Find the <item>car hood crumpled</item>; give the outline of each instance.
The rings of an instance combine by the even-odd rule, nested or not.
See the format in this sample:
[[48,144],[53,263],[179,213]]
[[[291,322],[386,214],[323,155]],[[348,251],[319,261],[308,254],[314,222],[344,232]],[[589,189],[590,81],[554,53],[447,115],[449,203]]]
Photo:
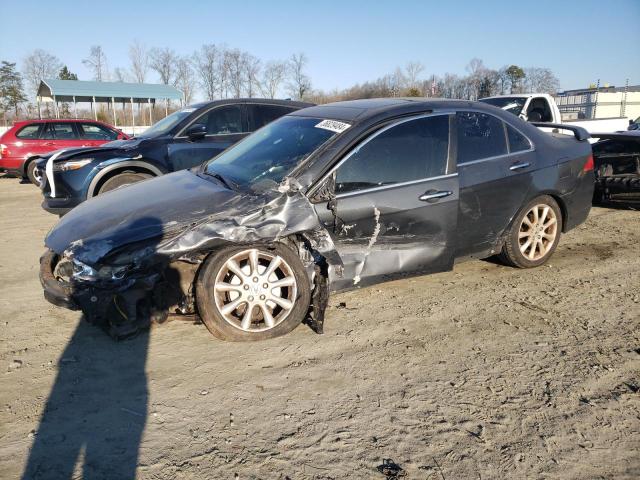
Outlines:
[[60,255],[64,254],[90,265],[95,265],[113,250],[126,245],[143,242],[148,249],[148,240],[155,239],[153,255],[168,259],[174,259],[194,252],[205,251],[224,243],[270,242],[294,234],[302,234],[331,264],[342,264],[329,235],[321,225],[314,208],[306,197],[295,188],[288,187],[257,194],[229,190],[215,180],[204,178],[189,169],[166,175],[103,194],[80,205],[63,217],[45,239],[46,246]]

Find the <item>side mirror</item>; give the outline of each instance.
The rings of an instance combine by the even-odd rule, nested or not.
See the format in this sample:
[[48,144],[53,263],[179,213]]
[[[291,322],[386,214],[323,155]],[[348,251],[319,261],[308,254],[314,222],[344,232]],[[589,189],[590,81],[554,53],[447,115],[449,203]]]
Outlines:
[[629,125],[631,125],[635,122],[634,121],[633,119],[629,119]]
[[197,123],[190,126],[186,132],[186,134],[191,141],[195,141],[203,139],[207,133],[207,125]]

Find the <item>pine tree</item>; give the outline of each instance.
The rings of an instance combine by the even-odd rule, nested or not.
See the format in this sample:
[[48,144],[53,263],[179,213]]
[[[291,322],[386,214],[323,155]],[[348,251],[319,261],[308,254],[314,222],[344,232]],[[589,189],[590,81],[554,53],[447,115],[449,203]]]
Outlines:
[[16,69],[16,63],[11,63],[3,60],[0,65],[0,107],[5,112],[13,108],[16,116],[18,115],[18,110],[19,104],[26,101],[26,98],[23,89],[21,74]]
[[77,74],[70,72],[67,66],[65,65],[60,69],[58,77],[61,80],[78,80]]

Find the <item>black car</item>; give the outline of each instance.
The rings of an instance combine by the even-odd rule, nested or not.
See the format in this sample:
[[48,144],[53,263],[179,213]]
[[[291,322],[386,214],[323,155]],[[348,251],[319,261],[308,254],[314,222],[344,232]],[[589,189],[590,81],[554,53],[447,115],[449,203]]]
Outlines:
[[126,185],[171,172],[194,167],[212,158],[247,135],[275,119],[312,104],[300,102],[260,99],[233,99],[195,104],[175,112],[157,123],[135,138],[111,142],[96,148],[79,148],[60,150],[43,156],[37,163],[35,177],[40,179],[44,197],[43,208],[52,213],[63,214],[89,198]]
[[314,330],[321,331],[329,292],[361,287],[404,276],[451,270],[456,259],[489,257],[497,254],[509,265],[522,268],[539,266],[549,260],[562,234],[584,222],[590,210],[595,178],[587,132],[571,126],[572,135],[549,134],[499,108],[475,102],[414,99],[374,99],[336,103],[304,109],[276,120],[199,168],[178,172],[103,195],[71,211],[48,234],[40,272],[46,298],[55,305],[82,309],[87,319],[120,338],[167,317],[168,312],[197,312],[213,335],[226,340],[247,341],[276,337],[292,330],[306,318]]

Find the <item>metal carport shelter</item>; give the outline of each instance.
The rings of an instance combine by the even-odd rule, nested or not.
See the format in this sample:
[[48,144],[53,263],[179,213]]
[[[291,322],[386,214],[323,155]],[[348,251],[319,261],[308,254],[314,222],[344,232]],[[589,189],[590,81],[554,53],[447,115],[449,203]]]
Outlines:
[[[95,117],[97,121],[97,111],[95,107],[95,103],[111,103],[113,110],[114,124],[116,124],[115,106],[116,102],[124,104],[130,102],[132,106],[132,120],[135,127],[135,120],[133,116],[133,103],[146,103],[150,105],[158,100],[165,100],[165,111],[169,100],[178,100],[182,105],[183,93],[172,86],[161,84],[128,83],[120,82],[105,82],[50,79],[45,79],[40,82],[37,94],[38,110],[40,115],[40,102],[54,102],[56,118],[59,118],[58,102],[74,103],[74,114],[77,118],[77,102],[89,102]],[[150,109],[149,109],[150,123],[154,123]]]

